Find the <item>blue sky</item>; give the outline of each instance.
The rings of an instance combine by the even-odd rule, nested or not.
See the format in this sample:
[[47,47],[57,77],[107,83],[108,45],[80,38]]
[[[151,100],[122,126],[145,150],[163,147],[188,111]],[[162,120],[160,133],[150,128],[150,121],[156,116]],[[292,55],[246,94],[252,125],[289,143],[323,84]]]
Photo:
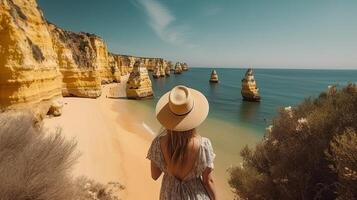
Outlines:
[[161,57],[175,61],[187,61],[191,66],[202,67],[245,67],[249,65],[255,67],[308,68],[350,68],[357,69],[357,0],[192,0],[59,0],[37,0],[47,19],[63,28],[74,31],[82,31],[94,33],[104,38],[112,52],[142,56]]

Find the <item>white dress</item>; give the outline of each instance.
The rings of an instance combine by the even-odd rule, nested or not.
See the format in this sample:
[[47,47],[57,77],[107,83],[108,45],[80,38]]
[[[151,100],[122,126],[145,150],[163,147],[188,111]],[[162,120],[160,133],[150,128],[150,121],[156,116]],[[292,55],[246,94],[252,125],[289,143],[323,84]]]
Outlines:
[[215,156],[210,140],[208,138],[202,137],[200,146],[199,151],[199,155],[193,170],[186,176],[184,180],[180,180],[173,176],[167,173],[165,160],[160,146],[160,135],[153,140],[153,141],[147,155],[147,158],[155,163],[161,170],[164,174],[161,187],[160,196],[160,200],[210,200],[209,196],[203,185],[202,180],[202,174],[207,167],[213,169],[214,167],[213,163]]

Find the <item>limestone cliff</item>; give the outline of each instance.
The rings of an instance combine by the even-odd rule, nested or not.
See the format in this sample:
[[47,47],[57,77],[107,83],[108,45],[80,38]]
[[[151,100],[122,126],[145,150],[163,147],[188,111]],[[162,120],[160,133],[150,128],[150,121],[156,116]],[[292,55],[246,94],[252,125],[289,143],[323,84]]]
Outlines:
[[0,92],[0,109],[23,105],[36,103],[56,97],[61,96],[61,76],[57,62],[57,55],[53,48],[52,38],[44,19],[42,12],[37,8],[37,4],[35,0],[1,0],[0,3]]
[[153,96],[152,84],[148,74],[147,68],[143,62],[139,60],[134,65],[133,71],[131,73],[128,80],[127,85],[127,90],[126,88],[128,98],[137,99],[139,99]]
[[162,64],[163,60],[162,58],[152,58],[138,57],[138,59],[139,59],[145,64],[146,68],[150,71],[154,71],[157,66],[161,64]]
[[48,28],[51,30],[52,38],[54,45],[54,49],[58,57],[58,65],[63,77],[62,80],[62,92],[63,96],[69,96],[88,97],[95,98],[101,95],[101,73],[96,66],[97,56],[91,41],[90,36],[84,33],[75,33],[63,30],[50,23]]
[[[0,0],[0,110],[33,104],[63,96],[71,96],[95,98],[101,96],[101,84],[116,82],[120,81],[121,76],[128,75],[133,71],[134,65],[137,61],[142,62],[148,70],[153,70],[156,66],[160,66],[160,76],[165,76],[172,67],[171,61],[165,64],[163,58],[154,58],[120,55],[109,53],[107,46],[103,39],[93,34],[85,33],[76,33],[64,30],[46,21],[35,0]],[[137,96],[148,95],[152,94],[151,85],[145,77],[140,83],[145,83],[146,85],[142,91],[138,90]],[[143,71],[140,67],[139,71]]]
[[116,67],[119,71],[120,75],[123,76],[130,74],[130,73],[132,69],[131,65],[131,61],[129,57],[130,56],[121,55],[110,53],[109,56],[112,63],[111,65]]

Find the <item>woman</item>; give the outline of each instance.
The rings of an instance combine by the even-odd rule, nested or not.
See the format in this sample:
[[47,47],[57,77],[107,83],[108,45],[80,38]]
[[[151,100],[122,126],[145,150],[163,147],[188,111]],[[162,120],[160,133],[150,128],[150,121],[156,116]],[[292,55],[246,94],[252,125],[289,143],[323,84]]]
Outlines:
[[157,104],[156,109],[156,117],[165,129],[161,134],[154,139],[148,152],[147,158],[151,161],[151,174],[153,179],[156,180],[164,173],[160,195],[160,200],[205,200],[207,199],[216,200],[216,193],[214,183],[212,176],[213,168],[213,162],[215,155],[210,140],[199,135],[195,129],[204,121],[208,114],[209,108],[208,102],[204,95],[198,91],[184,86],[176,86],[162,97]]

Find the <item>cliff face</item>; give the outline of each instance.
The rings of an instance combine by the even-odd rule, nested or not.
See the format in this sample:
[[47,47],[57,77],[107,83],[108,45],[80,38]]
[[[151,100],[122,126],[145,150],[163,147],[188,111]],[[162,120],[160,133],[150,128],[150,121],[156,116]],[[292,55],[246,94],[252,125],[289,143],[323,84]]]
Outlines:
[[114,54],[110,53],[110,58],[111,56],[113,61],[114,61],[113,65],[115,65],[119,71],[121,75],[122,76],[129,75],[132,70],[134,64],[131,63],[135,61],[132,61],[132,58],[134,57],[129,56]]
[[101,95],[101,80],[100,73],[97,69],[96,63],[97,59],[95,50],[92,46],[91,38],[87,35],[83,33],[79,34],[65,31],[50,23],[49,28],[51,30],[52,38],[54,45],[54,49],[58,57],[58,63],[60,71],[63,77],[62,80],[62,92],[63,96],[68,96],[89,97],[94,98]]
[[140,58],[143,63],[145,64],[146,68],[150,71],[154,71],[157,66],[163,63],[163,59],[161,58]]
[[53,45],[50,33],[44,19],[42,12],[37,8],[37,4],[35,0],[1,0],[0,3],[0,86],[0,108],[13,107],[13,105],[25,105],[28,103],[37,103],[43,100],[47,100],[61,95],[61,75],[58,68],[57,59],[57,55],[53,49]]
[[127,91],[127,97],[133,99],[138,99],[145,98],[153,96],[152,85],[151,81],[149,77],[147,69],[145,65],[142,61],[138,60],[134,65],[133,71],[131,73],[128,79],[126,93]]
[[[101,96],[101,84],[116,82],[120,82],[120,77],[132,73],[135,63],[139,61],[146,65],[148,70],[152,70],[156,67],[165,63],[162,58],[150,58],[112,54],[108,52],[107,46],[103,39],[95,35],[87,33],[76,33],[64,30],[53,24],[48,23],[44,17],[35,0],[0,0],[0,110],[10,108],[16,108],[21,105],[28,105],[63,96],[71,96],[95,98]],[[137,96],[140,96],[145,93],[150,95],[149,86],[149,82],[144,78],[141,82],[146,84],[147,88],[142,90],[145,92],[139,92]],[[161,70],[161,74],[165,75],[165,70]],[[168,61],[164,66],[170,66]],[[138,68],[143,74],[143,70]]]

